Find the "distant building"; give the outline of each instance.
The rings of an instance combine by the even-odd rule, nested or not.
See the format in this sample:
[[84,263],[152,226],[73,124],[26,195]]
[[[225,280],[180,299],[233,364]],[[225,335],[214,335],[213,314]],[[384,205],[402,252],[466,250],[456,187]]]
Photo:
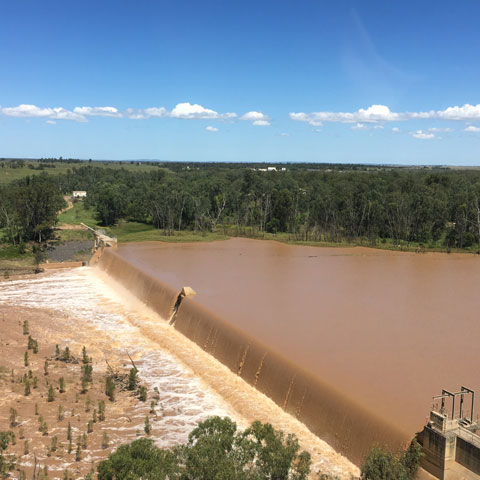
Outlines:
[[283,171],[287,171],[287,168],[284,167],[276,169],[278,168],[276,167],[268,167],[264,168],[252,169],[255,171],[270,172]]
[[77,200],[86,198],[87,194],[87,192],[85,191],[73,191],[72,195],[72,199]]

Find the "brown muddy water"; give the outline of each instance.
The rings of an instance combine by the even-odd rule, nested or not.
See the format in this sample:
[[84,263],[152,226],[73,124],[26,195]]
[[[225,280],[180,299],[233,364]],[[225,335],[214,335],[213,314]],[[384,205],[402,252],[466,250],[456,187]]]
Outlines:
[[185,300],[180,306],[175,327],[308,426],[337,449],[357,462],[372,443],[400,444],[422,428],[432,403],[431,397],[445,388],[454,391],[463,385],[479,390],[478,347],[480,328],[478,320],[480,259],[470,255],[417,254],[391,252],[361,248],[327,248],[292,246],[270,241],[233,239],[214,243],[177,244],[147,243],[122,245],[102,258],[102,267],[167,317],[179,289],[188,284],[197,292],[196,298]]

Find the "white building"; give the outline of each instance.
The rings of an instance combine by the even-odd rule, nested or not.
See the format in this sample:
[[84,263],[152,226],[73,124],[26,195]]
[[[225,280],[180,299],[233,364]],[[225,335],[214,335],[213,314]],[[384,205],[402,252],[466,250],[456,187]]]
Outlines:
[[73,191],[72,194],[72,199],[82,199],[86,198],[87,194],[87,192],[85,191]]

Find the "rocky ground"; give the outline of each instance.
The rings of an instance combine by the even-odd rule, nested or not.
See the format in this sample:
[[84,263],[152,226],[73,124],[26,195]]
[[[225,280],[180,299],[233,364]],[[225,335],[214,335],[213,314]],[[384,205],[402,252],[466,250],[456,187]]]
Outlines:
[[81,261],[90,258],[93,245],[93,241],[87,241],[69,241],[61,244],[49,246],[47,250],[48,258],[49,262]]

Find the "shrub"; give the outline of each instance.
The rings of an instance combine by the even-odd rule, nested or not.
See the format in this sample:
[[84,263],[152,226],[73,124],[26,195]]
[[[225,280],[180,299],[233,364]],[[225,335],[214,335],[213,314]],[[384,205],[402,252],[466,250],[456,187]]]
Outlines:
[[148,416],[147,415],[145,419],[144,430],[147,435],[149,435],[151,432],[151,428],[150,421]]
[[52,385],[50,384],[48,391],[47,401],[49,402],[53,402],[55,398],[55,395],[54,390]]
[[108,447],[109,442],[109,438],[106,432],[104,430],[102,438],[102,448],[105,449]]
[[394,455],[393,453],[377,447],[373,448],[366,458],[361,468],[361,476],[362,480],[413,480],[419,465],[421,455],[421,448],[415,438],[406,450],[402,452],[400,458]]
[[129,374],[128,390],[132,391],[136,389],[138,379],[137,378],[137,369],[135,368],[131,368]]
[[103,400],[99,400],[98,405],[98,420],[100,421],[104,421],[105,419],[105,404]]
[[61,358],[64,361],[69,361],[71,359],[70,350],[68,346],[66,347],[65,348]]
[[115,399],[115,385],[112,378],[109,376],[107,376],[106,379],[105,389],[105,393],[112,403]]
[[147,391],[146,387],[142,386],[140,386],[138,393],[139,400],[145,402],[147,399]]
[[10,408],[10,427],[13,428],[17,425],[17,412],[14,408]]

